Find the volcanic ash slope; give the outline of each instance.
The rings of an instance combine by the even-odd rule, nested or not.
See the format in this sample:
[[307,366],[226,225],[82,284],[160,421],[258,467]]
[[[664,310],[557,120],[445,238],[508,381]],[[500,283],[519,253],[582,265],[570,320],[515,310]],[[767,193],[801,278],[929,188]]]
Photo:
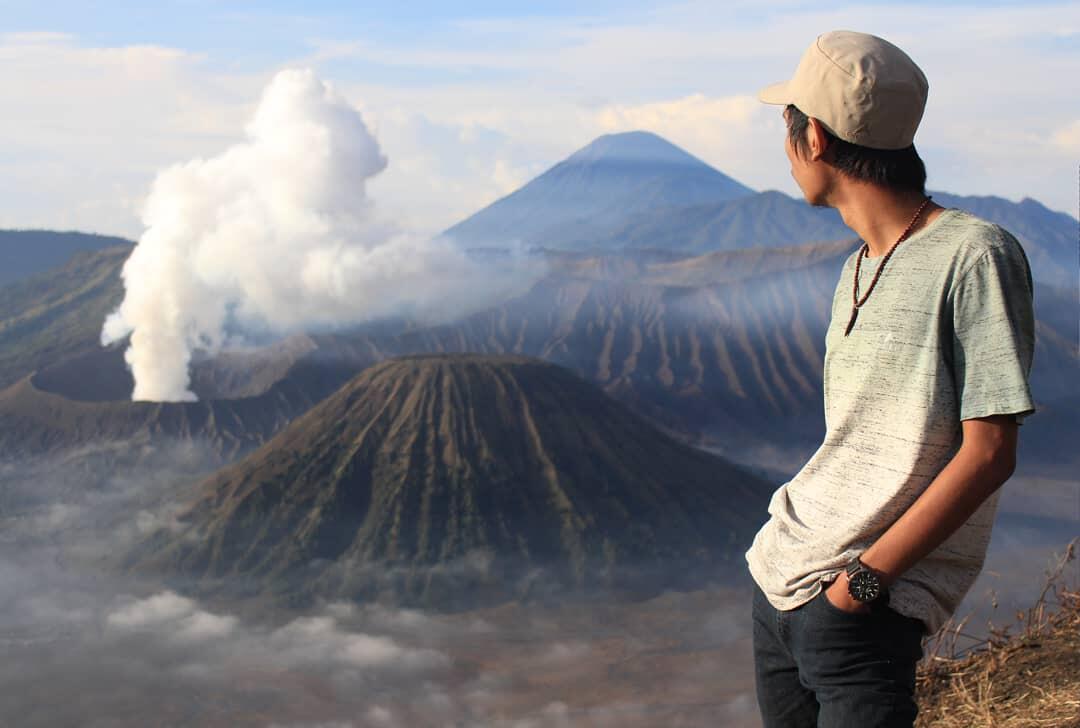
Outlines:
[[158,570],[198,591],[234,596],[259,596],[299,606],[313,599],[377,599],[438,609],[458,609],[515,598],[606,589],[655,592],[657,588],[701,585],[743,568],[743,553],[765,516],[771,485],[722,459],[677,442],[569,370],[537,359],[516,355],[440,354],[399,357],[369,367],[250,456],[211,477],[171,531],[159,531],[130,557],[139,570]]

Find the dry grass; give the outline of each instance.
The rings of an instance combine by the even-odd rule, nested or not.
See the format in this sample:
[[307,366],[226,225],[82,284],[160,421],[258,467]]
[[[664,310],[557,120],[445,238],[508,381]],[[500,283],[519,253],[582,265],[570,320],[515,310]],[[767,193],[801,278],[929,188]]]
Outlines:
[[1062,579],[1066,565],[1075,558],[1078,539],[1074,539],[1067,547],[1034,605],[1017,616],[1016,632],[1010,635],[1011,627],[991,628],[989,638],[960,654],[955,647],[967,620],[947,624],[927,644],[927,655],[919,669],[917,689],[920,711],[917,728],[1047,728],[1080,728],[1080,587],[1069,588]]

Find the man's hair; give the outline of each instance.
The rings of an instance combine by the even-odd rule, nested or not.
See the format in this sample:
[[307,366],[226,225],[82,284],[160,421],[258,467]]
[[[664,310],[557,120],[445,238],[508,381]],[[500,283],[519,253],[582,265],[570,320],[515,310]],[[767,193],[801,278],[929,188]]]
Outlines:
[[[926,173],[924,164],[913,145],[897,150],[876,149],[853,144],[836,136],[823,127],[828,144],[823,160],[844,174],[855,179],[893,188],[899,188],[925,194]],[[788,103],[786,110],[788,133],[793,147],[800,156],[807,152],[806,133],[809,124],[809,117],[795,106]]]

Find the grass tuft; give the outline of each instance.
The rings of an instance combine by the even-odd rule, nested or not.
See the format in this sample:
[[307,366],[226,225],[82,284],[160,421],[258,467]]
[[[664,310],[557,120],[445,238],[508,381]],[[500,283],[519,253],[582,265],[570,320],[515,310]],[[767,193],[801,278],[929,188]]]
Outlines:
[[1016,614],[1016,624],[999,628],[991,627],[989,637],[959,652],[956,641],[967,636],[964,631],[968,618],[949,622],[927,641],[926,655],[918,670],[916,694],[921,709],[915,728],[1042,728],[1080,728],[1080,586],[1067,584],[1064,577],[1066,565],[1076,558],[1077,539],[1071,541],[1049,575],[1043,589],[1033,606]]

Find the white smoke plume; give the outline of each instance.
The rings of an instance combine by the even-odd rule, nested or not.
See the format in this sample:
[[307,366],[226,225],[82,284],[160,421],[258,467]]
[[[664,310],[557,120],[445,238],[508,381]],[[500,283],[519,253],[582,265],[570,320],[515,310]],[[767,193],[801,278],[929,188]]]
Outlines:
[[393,314],[430,322],[449,320],[512,294],[538,275],[538,261],[511,254],[498,264],[480,262],[441,238],[421,238],[403,233],[377,217],[365,183],[384,169],[388,162],[359,112],[308,69],[279,72],[265,90],[244,141],[209,159],[197,159],[164,169],[155,179],[143,212],[144,232],[122,271],[126,297],[105,322],[101,336],[104,346],[131,337],[125,356],[135,378],[134,400],[179,401],[196,399],[190,388],[189,364],[195,351],[212,355],[240,340],[244,330],[277,334],[360,323]]

